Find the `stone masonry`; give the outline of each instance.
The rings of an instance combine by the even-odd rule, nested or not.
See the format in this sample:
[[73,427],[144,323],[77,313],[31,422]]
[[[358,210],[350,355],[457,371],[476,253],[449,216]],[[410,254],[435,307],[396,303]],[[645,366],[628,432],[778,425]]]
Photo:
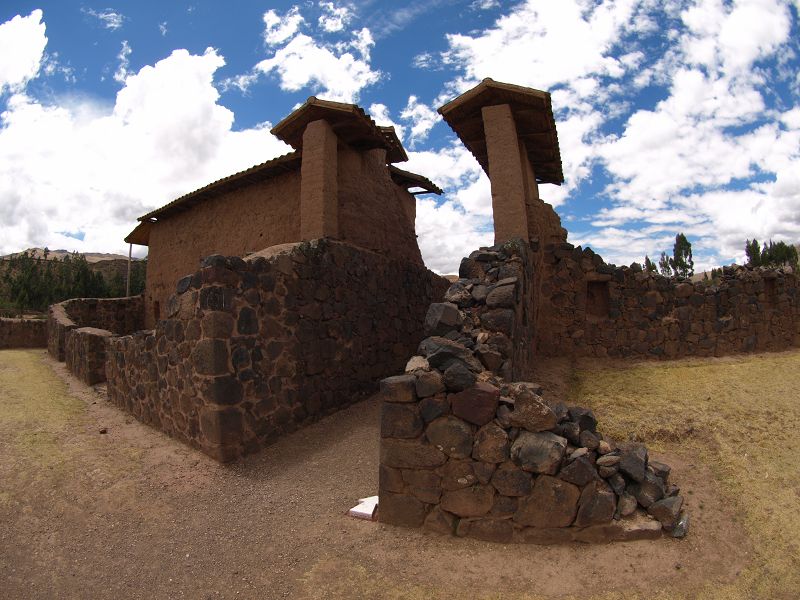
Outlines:
[[519,361],[531,361],[531,356],[516,351],[515,332],[527,329],[524,313],[518,310],[532,271],[532,254],[525,243],[519,240],[475,252],[462,263],[461,278],[448,289],[444,303],[432,303],[425,318],[426,337],[402,374],[381,380],[381,438],[378,517],[381,522],[498,542],[553,543],[626,541],[660,537],[663,529],[676,538],[685,536],[689,522],[678,487],[669,482],[670,467],[649,459],[646,446],[636,443],[618,443],[602,435],[592,410],[545,400],[542,389],[534,383],[512,381],[516,374],[529,372]]
[[537,354],[548,356],[636,357],[670,359],[688,356],[720,356],[743,352],[783,350],[800,344],[800,280],[789,270],[739,267],[725,267],[719,283],[678,280],[643,271],[638,265],[618,267],[606,264],[593,250],[562,243],[548,245],[540,252],[538,276],[540,293],[537,299],[538,317],[534,340]]
[[284,434],[376,392],[378,378],[401,368],[422,338],[421,325],[430,302],[440,298],[448,283],[421,266],[339,242],[321,240],[281,246],[243,259],[235,257],[209,256],[199,271],[180,280],[167,308],[167,318],[159,321],[154,331],[108,339],[107,385],[110,400],[137,418],[199,448],[220,461],[228,461],[259,448]]
[[47,322],[42,319],[30,319],[0,318],[0,349],[17,348],[43,348],[47,346]]

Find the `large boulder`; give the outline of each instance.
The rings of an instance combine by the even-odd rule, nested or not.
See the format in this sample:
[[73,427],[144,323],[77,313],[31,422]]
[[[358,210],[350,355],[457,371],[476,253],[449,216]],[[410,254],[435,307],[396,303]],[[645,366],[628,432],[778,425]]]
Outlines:
[[429,308],[424,321],[424,334],[430,336],[442,336],[455,329],[457,329],[463,324],[463,317],[457,306],[449,302],[442,303],[432,303]]
[[473,486],[454,490],[447,490],[443,492],[440,505],[442,509],[461,517],[476,517],[485,515],[491,510],[494,496],[494,487],[487,485],[478,484]]
[[578,527],[586,527],[610,522],[613,518],[617,506],[615,494],[605,482],[601,481],[595,481],[585,486],[580,497],[578,512],[574,524]]
[[511,459],[524,470],[536,473],[540,473],[553,475],[557,473],[565,454],[567,443],[566,439],[549,432],[534,433],[522,430],[512,445],[511,452]]
[[490,422],[494,417],[497,409],[500,393],[498,388],[486,382],[478,382],[473,386],[460,392],[449,395],[453,413],[454,414],[471,423],[482,426]]
[[472,454],[473,440],[472,427],[464,421],[452,415],[448,415],[434,420],[427,426],[426,437],[435,448],[443,452],[448,456],[454,458],[467,458]]
[[512,519],[520,525],[543,528],[564,527],[569,527],[575,518],[581,493],[580,489],[574,485],[554,477],[543,475],[537,478],[532,492],[529,496],[521,498],[518,510]]

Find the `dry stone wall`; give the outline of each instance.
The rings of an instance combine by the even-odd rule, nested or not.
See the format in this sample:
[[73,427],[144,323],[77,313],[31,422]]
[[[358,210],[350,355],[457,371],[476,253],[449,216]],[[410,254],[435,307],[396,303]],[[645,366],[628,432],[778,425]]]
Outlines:
[[47,348],[52,357],[62,362],[66,360],[66,338],[69,330],[85,327],[105,330],[118,335],[126,335],[142,329],[144,324],[143,300],[141,296],[103,299],[91,298],[72,299],[50,306],[48,310],[47,329]]
[[30,319],[0,318],[0,349],[19,348],[43,348],[47,347],[47,322],[42,319]]
[[785,349],[800,344],[800,283],[796,274],[780,270],[755,269],[743,267],[725,267],[720,283],[679,281],[633,267],[618,267],[606,264],[594,251],[565,243],[546,246],[537,258],[540,264],[537,326],[534,338],[538,354],[551,356],[642,357],[671,359],[687,356],[719,356],[744,352]]
[[379,518],[382,522],[499,542],[556,543],[621,541],[660,537],[663,529],[680,538],[687,532],[688,520],[678,488],[669,481],[670,467],[649,459],[646,446],[636,443],[617,443],[600,434],[593,411],[543,399],[541,387],[527,382],[508,382],[515,373],[529,373],[531,364],[514,364],[533,358],[515,344],[517,330],[530,334],[526,319],[533,269],[530,248],[521,241],[478,251],[462,262],[461,278],[448,289],[444,303],[431,304],[425,320],[426,337],[406,366],[405,373],[381,381],[382,410],[379,491]]
[[110,339],[107,369],[109,398],[139,419],[197,447],[223,462],[256,450],[285,433],[374,393],[379,378],[402,368],[424,334],[420,328],[430,303],[441,298],[448,282],[423,267],[343,243],[319,240],[287,245],[280,251],[251,256],[248,261],[235,257],[209,256],[199,271],[180,280],[167,306],[167,318],[159,321],[154,331]]

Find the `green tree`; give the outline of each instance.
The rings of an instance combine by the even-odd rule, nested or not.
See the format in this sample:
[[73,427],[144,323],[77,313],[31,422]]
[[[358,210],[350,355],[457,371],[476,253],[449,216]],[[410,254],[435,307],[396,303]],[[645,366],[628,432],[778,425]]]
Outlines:
[[676,235],[671,264],[676,276],[687,278],[691,277],[694,273],[694,267],[691,244],[682,232]]
[[664,251],[662,250],[658,265],[661,275],[668,277],[672,277],[672,266],[671,261]]
[[745,245],[745,252],[748,259],[748,265],[752,267],[756,267],[761,265],[761,249],[758,240],[754,238],[751,242],[748,238]]
[[646,255],[645,259],[644,264],[645,271],[650,272],[655,272],[657,271],[657,267],[655,263],[648,258],[650,257]]

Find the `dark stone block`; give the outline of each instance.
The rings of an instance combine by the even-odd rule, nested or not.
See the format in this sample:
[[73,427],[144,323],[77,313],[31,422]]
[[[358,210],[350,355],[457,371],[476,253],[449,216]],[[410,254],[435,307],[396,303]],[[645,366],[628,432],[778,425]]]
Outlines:
[[609,486],[605,482],[599,481],[595,481],[586,485],[581,494],[577,516],[574,523],[576,527],[585,527],[607,523],[612,521],[616,508],[616,496]]
[[396,494],[384,491],[380,495],[379,501],[378,518],[379,521],[388,524],[409,527],[419,527],[424,523],[427,512],[427,505],[413,496],[402,494]]
[[625,475],[636,482],[640,482],[644,481],[646,470],[648,457],[646,448],[643,444],[637,443],[627,443],[620,446],[621,453],[620,455],[619,470]]
[[499,390],[490,384],[484,382],[480,382],[461,392],[449,395],[453,414],[479,426],[489,423],[495,416],[499,400]]
[[192,280],[193,276],[189,275],[184,277],[179,280],[176,286],[176,294],[182,294],[190,288],[192,284]]
[[460,392],[472,386],[477,380],[476,376],[460,361],[454,361],[444,372],[443,381],[448,391],[455,392]]
[[417,401],[416,392],[416,377],[412,374],[405,374],[407,375],[391,376],[380,381],[380,389],[381,395],[384,401],[405,403]]
[[249,307],[244,307],[240,310],[237,325],[238,334],[245,335],[251,335],[257,333],[259,329],[258,319],[255,310]]
[[450,405],[446,398],[441,396],[436,397],[430,397],[422,399],[419,404],[420,414],[426,423],[430,422],[439,417],[448,414],[450,411]]
[[242,401],[243,391],[242,384],[234,377],[228,375],[214,378],[205,385],[204,393],[209,402],[220,405],[232,405],[237,404]]
[[447,455],[432,445],[424,442],[383,438],[380,449],[381,454],[380,461],[382,465],[397,468],[435,468],[447,462]]
[[492,309],[482,314],[480,318],[482,326],[489,330],[503,333],[509,336],[513,335],[514,322],[515,318],[514,311],[510,309]]
[[455,458],[468,458],[472,451],[473,442],[472,427],[460,419],[453,416],[446,416],[435,420],[428,425],[426,431],[426,436],[432,445],[449,456]]
[[215,286],[204,287],[200,291],[200,307],[205,310],[218,311],[232,311],[233,305],[234,292],[231,288]]
[[598,478],[598,474],[596,469],[588,455],[584,455],[574,460],[561,469],[558,476],[562,479],[578,486],[582,487]]
[[504,463],[497,468],[492,477],[491,482],[498,492],[504,496],[527,496],[532,491],[533,479],[530,473],[522,470],[512,463]]
[[587,430],[592,432],[596,432],[597,420],[592,410],[577,406],[569,407],[569,414],[570,420],[578,424],[581,431]]
[[492,507],[495,490],[492,486],[478,484],[476,485],[455,490],[446,490],[442,495],[440,504],[442,509],[461,517],[473,517],[482,516],[488,513]]
[[520,525],[544,528],[563,527],[569,527],[575,518],[578,504],[581,493],[578,487],[562,480],[546,475],[542,475],[536,479],[533,491],[530,496],[521,498],[518,510],[514,517],[514,521]]
[[451,331],[459,328],[463,322],[463,318],[457,306],[448,302],[443,303],[432,303],[427,312],[424,323],[424,331],[426,336],[442,336]]
[[416,438],[423,432],[423,424],[415,405],[411,404],[403,404],[388,402],[383,402],[381,412],[381,437],[404,438]]
[[512,445],[511,456],[512,460],[526,471],[553,475],[557,473],[565,454],[567,444],[567,440],[550,432],[533,433],[526,431],[521,431]]
[[227,341],[220,339],[204,339],[198,341],[192,353],[192,362],[197,373],[204,375],[222,375],[229,372],[228,357],[229,359]]

